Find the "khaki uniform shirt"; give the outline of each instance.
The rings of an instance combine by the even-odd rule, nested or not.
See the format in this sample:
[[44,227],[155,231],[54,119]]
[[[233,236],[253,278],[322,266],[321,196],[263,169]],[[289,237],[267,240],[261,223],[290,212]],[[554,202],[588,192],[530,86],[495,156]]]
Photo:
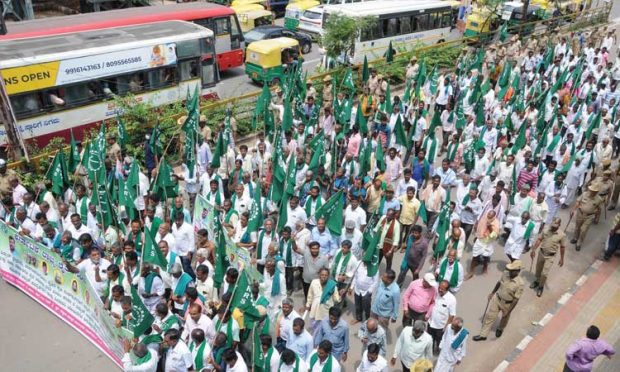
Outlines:
[[541,238],[540,249],[543,256],[553,256],[559,251],[560,247],[567,245],[566,240],[566,234],[559,229],[557,231],[553,232],[548,228],[541,233]]
[[508,270],[504,272],[500,281],[500,286],[497,292],[498,297],[504,302],[512,304],[520,298],[523,292],[524,287],[524,283],[522,278],[518,276],[514,278],[510,278]]
[[112,146],[108,146],[106,153],[106,156],[112,161],[113,165],[115,164],[117,160],[122,160],[121,157],[121,149],[118,143],[115,142]]
[[315,88],[314,87],[310,87],[306,92],[306,100],[309,97],[314,97],[312,98],[316,99],[317,92]]
[[606,181],[601,177],[596,177],[594,181],[593,180],[593,184],[597,185],[599,189],[599,195],[602,196],[606,196],[612,192],[614,187],[614,183],[613,179],[609,179]]
[[407,67],[406,72],[406,78],[408,79],[416,77],[418,73],[419,69],[419,67],[417,63],[413,65],[409,64]]
[[580,203],[579,207],[580,211],[586,215],[591,215],[597,212],[599,208],[604,202],[603,198],[601,198],[598,194],[593,197],[591,196],[589,190],[583,194],[578,201]]
[[326,84],[323,89],[323,102],[332,102],[334,98],[333,95],[332,91],[333,87],[332,88],[332,83],[328,84]]

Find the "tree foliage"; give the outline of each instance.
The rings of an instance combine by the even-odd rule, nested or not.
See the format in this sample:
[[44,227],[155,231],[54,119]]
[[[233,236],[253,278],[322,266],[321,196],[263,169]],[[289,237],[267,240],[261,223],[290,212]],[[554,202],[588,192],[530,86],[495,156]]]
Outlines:
[[348,54],[353,50],[355,42],[361,33],[373,27],[377,23],[377,18],[372,16],[355,18],[336,13],[329,15],[323,27],[325,31],[321,39],[321,46],[325,49],[327,56],[334,59],[344,54]]

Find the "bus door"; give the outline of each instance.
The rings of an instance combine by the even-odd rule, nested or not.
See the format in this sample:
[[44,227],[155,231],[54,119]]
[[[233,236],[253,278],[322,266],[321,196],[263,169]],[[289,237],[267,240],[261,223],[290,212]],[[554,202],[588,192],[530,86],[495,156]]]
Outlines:
[[243,37],[239,25],[235,16],[226,16],[195,21],[196,23],[213,31],[215,36],[215,51],[217,55],[219,69],[223,71],[229,68],[241,65],[243,57],[242,53],[243,45]]

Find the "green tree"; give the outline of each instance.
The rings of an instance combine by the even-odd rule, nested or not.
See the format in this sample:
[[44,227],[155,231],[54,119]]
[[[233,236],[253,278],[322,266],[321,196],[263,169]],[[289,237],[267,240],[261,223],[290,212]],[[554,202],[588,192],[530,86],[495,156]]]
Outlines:
[[349,55],[353,49],[355,42],[361,33],[373,27],[377,23],[377,18],[372,16],[364,17],[351,17],[336,13],[330,14],[324,26],[325,31],[321,38],[321,46],[325,49],[327,57],[334,60],[343,55]]

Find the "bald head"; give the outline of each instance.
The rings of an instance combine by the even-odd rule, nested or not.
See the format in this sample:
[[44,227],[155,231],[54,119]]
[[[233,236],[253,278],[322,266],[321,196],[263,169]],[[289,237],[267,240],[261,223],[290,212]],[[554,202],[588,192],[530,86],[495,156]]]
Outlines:
[[133,349],[133,353],[139,358],[143,358],[148,353],[148,349],[146,345],[142,343],[138,343],[134,345]]
[[369,318],[367,321],[367,328],[368,332],[373,333],[378,329],[378,325],[377,320],[373,318]]

